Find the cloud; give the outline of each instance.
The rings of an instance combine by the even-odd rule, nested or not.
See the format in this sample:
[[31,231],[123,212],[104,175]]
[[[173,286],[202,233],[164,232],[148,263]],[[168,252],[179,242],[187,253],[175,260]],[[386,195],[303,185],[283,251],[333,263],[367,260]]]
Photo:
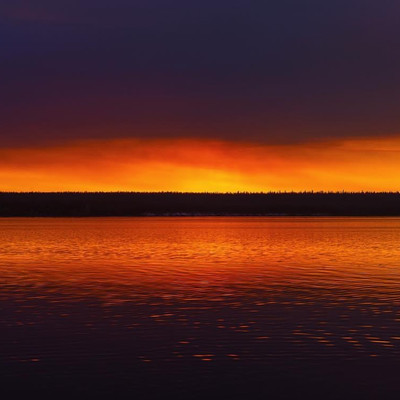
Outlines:
[[347,0],[333,2],[285,0],[273,2],[210,0],[199,2],[150,0],[145,2],[118,0],[112,2],[103,0],[49,1],[4,0],[0,6],[2,24],[0,34],[7,39],[2,47],[1,75],[5,77],[0,96],[0,140],[2,144],[23,145],[93,138],[199,138],[226,140],[250,140],[261,143],[300,143],[358,136],[383,137],[400,131],[398,108],[400,97],[400,84],[397,78],[400,65],[400,27],[397,20],[400,7],[397,1]]
[[62,146],[50,146],[30,148],[9,148],[0,150],[0,191],[63,191],[67,190],[98,191],[217,191],[322,190],[398,190],[398,173],[400,166],[400,137],[394,138],[359,140],[345,140],[298,145],[258,145],[248,142],[236,142],[201,140],[139,140],[135,139],[115,140],[93,140],[68,143]]

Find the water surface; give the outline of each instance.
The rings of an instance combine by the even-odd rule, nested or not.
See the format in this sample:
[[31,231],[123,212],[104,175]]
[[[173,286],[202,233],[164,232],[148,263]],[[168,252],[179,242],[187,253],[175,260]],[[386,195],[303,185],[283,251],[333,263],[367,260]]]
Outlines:
[[[209,397],[270,395],[274,398],[291,398],[299,395],[331,398],[360,396],[371,398],[394,395],[400,388],[395,371],[400,351],[400,218],[184,217],[152,218],[0,219],[0,301],[2,341],[0,345],[5,389],[52,395],[56,393],[87,395],[97,393],[135,394],[149,398],[161,398],[167,391],[186,398],[206,393]],[[23,389],[17,385],[25,381]]]

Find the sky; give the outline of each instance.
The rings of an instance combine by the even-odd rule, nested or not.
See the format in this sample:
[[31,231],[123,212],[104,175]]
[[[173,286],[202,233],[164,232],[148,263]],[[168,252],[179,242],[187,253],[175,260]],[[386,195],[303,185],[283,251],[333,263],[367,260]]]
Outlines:
[[180,0],[45,0],[3,0],[0,4],[0,36],[2,40],[0,59],[0,190],[31,191],[85,190],[186,191],[353,190],[399,190],[400,152],[400,3],[395,0],[281,0],[277,1],[223,0],[184,1]]

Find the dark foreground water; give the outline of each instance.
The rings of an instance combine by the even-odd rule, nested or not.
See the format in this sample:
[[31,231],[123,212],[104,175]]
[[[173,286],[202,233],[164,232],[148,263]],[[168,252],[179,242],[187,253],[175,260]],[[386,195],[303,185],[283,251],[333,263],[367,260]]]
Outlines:
[[156,399],[171,396],[175,398],[364,399],[398,398],[400,391],[399,365],[400,345],[400,218],[270,218],[241,217],[165,218],[41,219],[0,219],[0,319],[1,393],[10,399],[20,395],[36,398],[89,398],[94,397]]

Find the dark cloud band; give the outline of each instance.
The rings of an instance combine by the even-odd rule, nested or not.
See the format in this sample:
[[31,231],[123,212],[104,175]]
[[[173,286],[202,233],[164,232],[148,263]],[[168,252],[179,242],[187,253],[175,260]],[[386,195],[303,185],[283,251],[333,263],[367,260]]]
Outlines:
[[400,9],[397,1],[362,1],[352,0],[331,2],[286,0],[274,2],[242,1],[206,1],[197,3],[180,1],[96,1],[92,0],[44,2],[14,1],[3,1],[0,7],[2,35],[5,39],[1,57],[0,72],[4,80],[0,97],[1,143],[21,143],[94,137],[196,137],[252,140],[266,142],[299,142],[317,139],[353,136],[385,136],[400,132],[400,119],[397,109],[400,98],[398,72],[400,65],[400,26],[397,22]]

